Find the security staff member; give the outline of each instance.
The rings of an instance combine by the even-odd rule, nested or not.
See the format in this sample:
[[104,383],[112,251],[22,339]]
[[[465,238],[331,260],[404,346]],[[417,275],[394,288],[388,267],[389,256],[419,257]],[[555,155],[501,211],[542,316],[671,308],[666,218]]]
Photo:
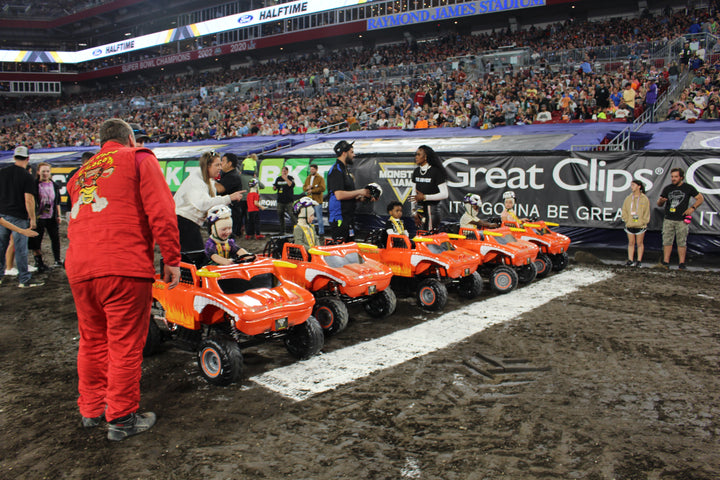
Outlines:
[[356,201],[365,198],[370,198],[372,193],[366,188],[356,189],[354,179],[348,168],[353,164],[354,153],[353,144],[343,140],[335,145],[333,149],[337,157],[337,161],[330,169],[327,176],[327,183],[329,195],[329,218],[333,240],[347,242],[354,240],[354,217],[356,206]]

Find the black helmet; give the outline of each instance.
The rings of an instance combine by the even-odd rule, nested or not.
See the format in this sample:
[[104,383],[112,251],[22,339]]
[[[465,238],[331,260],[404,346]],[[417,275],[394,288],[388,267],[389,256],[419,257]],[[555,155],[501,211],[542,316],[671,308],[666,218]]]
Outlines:
[[339,142],[333,147],[333,149],[335,153],[338,158],[343,153],[349,151],[353,146],[354,142],[348,143],[347,141],[343,140]]

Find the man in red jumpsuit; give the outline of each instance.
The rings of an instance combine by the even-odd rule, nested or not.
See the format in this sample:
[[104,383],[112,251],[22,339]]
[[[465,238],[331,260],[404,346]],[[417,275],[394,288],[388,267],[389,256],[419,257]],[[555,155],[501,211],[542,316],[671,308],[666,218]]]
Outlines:
[[153,412],[137,413],[139,407],[142,354],[149,326],[154,270],[154,243],[158,244],[164,260],[163,276],[172,289],[179,281],[180,245],[174,202],[155,155],[150,150],[137,147],[131,126],[120,119],[111,119],[104,122],[100,129],[101,150],[86,162],[69,181],[67,187],[72,205],[68,230],[69,246],[66,256],[66,269],[76,306],[80,336],[78,357],[79,395],[78,403],[84,427],[95,427],[108,420],[108,439],[119,440],[143,432],[154,425],[156,418]]

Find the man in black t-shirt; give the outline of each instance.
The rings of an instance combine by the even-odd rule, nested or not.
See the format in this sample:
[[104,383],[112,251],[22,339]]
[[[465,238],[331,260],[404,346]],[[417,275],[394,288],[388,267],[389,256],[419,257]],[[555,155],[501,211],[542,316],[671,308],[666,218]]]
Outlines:
[[353,144],[343,140],[335,145],[333,149],[337,157],[337,161],[328,172],[327,179],[327,189],[329,193],[329,218],[333,239],[345,242],[354,241],[354,216],[357,199],[372,197],[368,188],[356,189],[353,176],[349,171],[348,167],[353,164],[354,154]]
[[[236,155],[232,153],[224,153],[221,159],[221,169],[220,178],[216,185],[217,190],[219,194],[229,195],[235,192],[245,192],[242,188],[242,180],[240,174],[237,169],[238,159]],[[232,213],[233,227],[233,234],[240,236],[245,222],[247,207],[246,199],[244,197],[240,201],[231,203],[230,208]]]
[[[703,202],[704,198],[695,187],[684,182],[684,169],[674,167],[671,171],[671,184],[663,189],[658,200],[657,205],[661,207],[665,206],[662,231],[663,255],[662,267],[668,268],[674,239],[676,240],[679,260],[679,269],[686,269],[685,261],[687,246],[687,238],[692,215]],[[695,200],[689,207],[691,198]]]
[[[37,229],[35,206],[35,183],[33,177],[27,170],[29,159],[29,152],[26,146],[18,146],[14,153],[14,164],[0,169],[0,217],[18,227]],[[12,233],[15,245],[15,257],[18,273],[19,287],[24,288],[44,285],[42,282],[31,282],[31,275],[28,270],[28,241],[27,237],[18,233]],[[9,244],[11,232],[12,231],[0,225],[0,282],[5,271],[5,254]]]
[[277,191],[277,210],[280,226],[280,235],[285,235],[285,212],[289,215],[291,223],[289,229],[291,234],[296,221],[292,208],[293,202],[294,178],[290,176],[288,167],[283,167],[281,176],[277,177],[273,185],[273,189]]

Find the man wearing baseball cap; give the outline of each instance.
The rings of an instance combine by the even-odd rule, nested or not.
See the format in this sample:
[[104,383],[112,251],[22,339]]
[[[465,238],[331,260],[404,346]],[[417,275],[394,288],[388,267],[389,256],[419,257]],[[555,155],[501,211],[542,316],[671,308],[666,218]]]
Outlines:
[[132,128],[136,143],[137,147],[143,147],[145,143],[150,142],[151,138],[146,132],[139,124],[135,123],[131,123],[130,126]]
[[355,189],[354,179],[348,169],[353,163],[354,153],[353,144],[343,140],[335,145],[333,149],[337,157],[337,161],[328,172],[327,181],[329,196],[329,218],[333,239],[345,242],[354,241],[354,216],[357,199],[372,197],[367,188]]
[[[27,146],[18,146],[14,152],[14,164],[0,170],[0,216],[8,222],[20,228],[36,229],[35,202],[35,183],[33,177],[27,170],[29,159],[29,152]],[[42,286],[43,282],[31,282],[31,275],[28,270],[28,242],[26,236],[13,232],[15,245],[15,259],[18,272],[19,288]],[[0,224],[0,282],[5,271],[5,255],[10,239],[11,231]]]

